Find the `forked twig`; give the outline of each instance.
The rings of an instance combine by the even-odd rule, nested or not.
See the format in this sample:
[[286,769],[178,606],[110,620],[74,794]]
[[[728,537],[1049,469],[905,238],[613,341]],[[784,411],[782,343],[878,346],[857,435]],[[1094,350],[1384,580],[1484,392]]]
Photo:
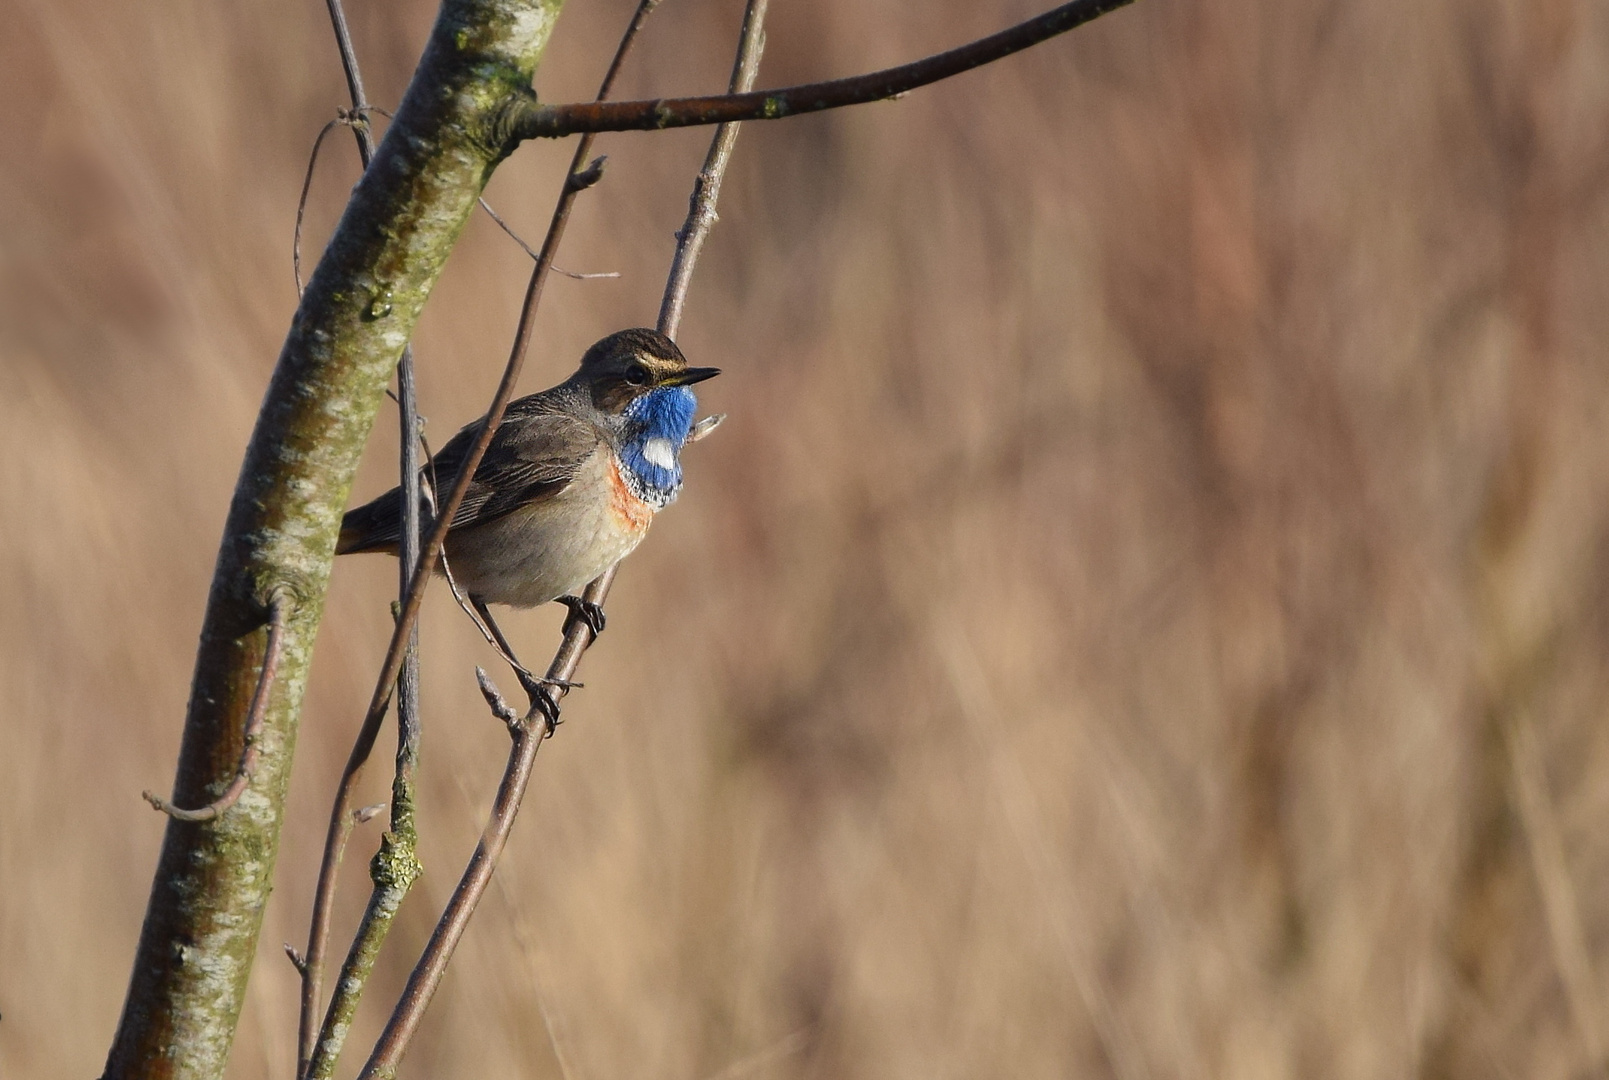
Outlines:
[[475,670],[479,688],[493,715],[507,726],[511,732],[516,731],[521,719],[520,715],[509,705],[484,669],[477,666]]
[[283,651],[284,632],[290,605],[288,594],[281,591],[274,594],[269,605],[268,635],[262,665],[249,710],[244,732],[242,753],[233,781],[219,797],[207,805],[194,810],[180,809],[149,791],[142,792],[143,797],[156,809],[179,821],[200,822],[213,820],[236,803],[249,785],[260,755],[259,741],[266,714],[267,704]]
[[[293,270],[298,296],[302,295],[304,287],[301,275],[301,241],[306,207],[320,152],[324,139],[336,126],[343,125],[352,127],[358,142],[360,154],[365,169],[372,154],[372,136],[369,129],[368,113],[377,112],[390,119],[393,114],[382,108],[365,104],[337,110],[337,115],[322,127],[312,148],[299,197],[293,237]],[[351,47],[348,39],[346,47]]]
[[[511,728],[513,746],[482,837],[359,1078],[365,1080],[392,1075],[412,1038],[481,897],[486,890],[508,838],[531,775],[538,750],[557,720],[559,702],[594,634],[584,619],[571,619],[562,642],[545,676],[553,685],[537,689],[551,708],[534,707]],[[682,258],[684,247],[701,242],[714,214],[698,214],[696,208],[679,236],[678,249],[661,313],[661,326],[677,324],[694,258]],[[751,86],[757,72],[766,0],[749,0],[732,82],[734,91]],[[612,567],[585,589],[584,600],[602,605],[618,568]],[[507,707],[486,678],[481,686],[494,713],[506,719]],[[710,156],[722,170],[730,154],[730,143],[718,158],[713,144]],[[717,145],[735,133],[719,131],[714,138]],[[709,186],[718,191],[719,174]]]

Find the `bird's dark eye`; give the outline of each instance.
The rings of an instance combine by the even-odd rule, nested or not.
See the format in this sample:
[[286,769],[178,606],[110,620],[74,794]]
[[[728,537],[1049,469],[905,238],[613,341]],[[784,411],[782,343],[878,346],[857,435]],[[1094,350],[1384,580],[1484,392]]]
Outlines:
[[639,363],[633,363],[625,371],[624,378],[627,383],[636,386],[645,385],[650,379],[649,373],[645,366]]

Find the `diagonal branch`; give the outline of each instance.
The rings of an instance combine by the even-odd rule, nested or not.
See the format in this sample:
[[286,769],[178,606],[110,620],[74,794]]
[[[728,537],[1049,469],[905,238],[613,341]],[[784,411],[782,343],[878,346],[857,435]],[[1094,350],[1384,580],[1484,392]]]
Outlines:
[[[485,830],[359,1079],[392,1077],[415,1032],[477,905],[491,881],[529,782],[536,756],[545,737],[552,733],[560,700],[594,634],[584,619],[572,619],[546,676],[551,685],[536,692],[548,695],[545,709],[535,702],[525,717],[508,723],[513,714],[480,671],[482,690],[495,715],[509,724],[513,745]],[[697,187],[687,225],[681,230],[660,321],[661,328],[676,326],[698,249],[714,218],[714,202],[736,133],[735,128],[717,132]],[[749,0],[731,85],[738,91],[754,84],[763,40],[763,21],[767,0]],[[601,605],[607,596],[617,569],[612,567],[586,588],[582,599]]]
[[1003,58],[1071,30],[1127,4],[1133,0],[1073,0],[1039,16],[963,46],[907,64],[858,76],[770,90],[713,96],[600,103],[545,105],[527,102],[509,118],[510,142],[536,138],[555,138],[582,132],[649,130],[753,120],[767,120],[889,99]]

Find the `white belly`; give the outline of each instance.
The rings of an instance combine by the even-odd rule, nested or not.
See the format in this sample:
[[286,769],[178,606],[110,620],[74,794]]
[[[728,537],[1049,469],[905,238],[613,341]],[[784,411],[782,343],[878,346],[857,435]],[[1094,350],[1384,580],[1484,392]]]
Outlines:
[[558,494],[474,529],[448,534],[447,553],[450,569],[461,590],[489,602],[529,608],[565,595],[578,595],[584,586],[632,551],[646,534],[653,511],[622,488],[609,451],[602,449],[581,468],[574,481]]

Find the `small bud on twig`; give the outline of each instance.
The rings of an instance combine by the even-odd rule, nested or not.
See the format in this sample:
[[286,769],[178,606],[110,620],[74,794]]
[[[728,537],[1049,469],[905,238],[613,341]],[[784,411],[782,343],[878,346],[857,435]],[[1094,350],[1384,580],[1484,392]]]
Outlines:
[[569,191],[578,192],[591,187],[601,180],[607,160],[607,155],[595,158],[585,169],[572,173],[567,180],[567,187]]
[[504,723],[512,731],[519,725],[519,718],[514,709],[509,705],[484,669],[478,666],[475,670],[479,687],[494,716]]

